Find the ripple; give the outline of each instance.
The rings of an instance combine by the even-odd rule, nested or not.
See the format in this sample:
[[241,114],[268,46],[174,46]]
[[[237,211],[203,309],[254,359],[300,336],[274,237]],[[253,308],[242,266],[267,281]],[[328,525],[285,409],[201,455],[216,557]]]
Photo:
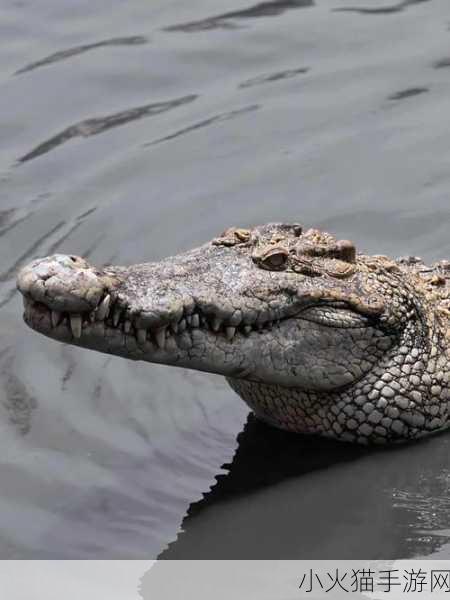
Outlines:
[[0,211],[0,238],[8,232],[16,227],[35,213],[35,211],[39,209],[39,205],[49,197],[49,193],[42,193],[44,194],[39,194],[31,200],[30,204],[20,209],[18,208],[10,208]]
[[9,421],[21,435],[25,435],[31,430],[31,420],[33,413],[37,407],[37,401],[35,397],[29,393],[25,385],[13,372],[12,368],[14,360],[11,355],[5,360],[0,372],[3,380],[3,389],[4,395],[2,404],[8,415]]
[[37,61],[31,63],[21,68],[14,73],[14,75],[22,74],[36,69],[42,67],[79,55],[98,48],[113,46],[131,46],[140,45],[148,43],[148,38],[141,36],[131,36],[127,37],[123,37],[113,38],[94,43],[77,46],[51,54]]
[[196,21],[175,25],[164,28],[165,31],[171,31],[192,32],[216,29],[232,29],[237,27],[228,21],[235,19],[243,19],[273,16],[278,16],[289,10],[310,7],[314,6],[314,0],[275,0],[273,1],[259,3],[248,8],[236,11],[232,11]]
[[43,242],[44,242],[63,227],[66,223],[63,221],[59,221],[56,225],[46,232],[41,236],[30,246],[27,249],[9,268],[0,274],[0,283],[4,283],[10,279],[14,276],[19,266],[27,259],[31,257],[36,252]]
[[430,1],[431,0],[405,0],[397,4],[391,6],[376,8],[369,8],[349,7],[345,7],[333,9],[333,12],[354,12],[360,14],[364,14],[379,15],[397,13],[401,12],[410,6]]
[[281,80],[288,79],[295,77],[298,75],[307,73],[311,69],[302,67],[302,68],[293,69],[282,71],[277,72],[270,74],[257,76],[257,77],[249,79],[239,84],[238,88],[246,88],[254,86]]
[[99,134],[113,128],[142,118],[156,115],[173,109],[177,107],[191,102],[197,99],[198,95],[188,95],[183,97],[168,101],[149,104],[122,111],[102,117],[86,119],[68,127],[61,132],[38,145],[28,153],[18,159],[18,162],[23,163],[49,152],[59,146],[76,137],[88,137]]
[[430,495],[419,490],[401,490],[394,489],[393,496],[393,507],[412,513],[413,517],[408,522],[408,526],[412,529],[420,531],[433,532],[444,529],[448,524],[448,516],[450,508],[450,500],[448,496],[448,490],[450,481],[448,475],[440,478],[441,487],[440,494]]
[[409,88],[400,91],[393,94],[388,97],[389,100],[400,100],[412,97],[429,91],[429,88],[423,87],[412,87],[414,88]]
[[46,253],[49,254],[53,254],[65,240],[69,238],[72,233],[78,229],[83,223],[87,217],[94,213],[97,209],[97,207],[93,207],[91,208],[75,218],[75,222],[70,226],[66,232],[47,248]]
[[[94,206],[77,216],[71,224],[64,221],[59,221],[56,225],[46,232],[28,247],[10,267],[0,274],[0,284],[6,284],[15,278],[18,268],[27,260],[33,257],[35,254],[47,240],[51,240],[56,233],[68,226],[65,232],[45,247],[45,254],[49,255],[54,253],[60,245],[65,240],[82,225],[86,218],[96,211],[97,207]],[[17,292],[16,284],[13,282],[0,299],[0,308],[4,306],[14,297]],[[22,220],[26,220],[31,214]]]
[[8,209],[0,210],[0,232],[10,223],[11,217],[15,214],[16,210],[17,209],[11,208]]
[[444,58],[437,61],[433,64],[433,67],[437,69],[444,68],[449,68],[450,66],[450,57],[446,57],[448,58]]
[[211,124],[221,122],[232,119],[240,115],[260,109],[260,105],[255,104],[239,109],[219,114],[186,127],[166,136],[145,144],[144,147],[148,147],[167,141],[171,140],[190,132],[211,125]]

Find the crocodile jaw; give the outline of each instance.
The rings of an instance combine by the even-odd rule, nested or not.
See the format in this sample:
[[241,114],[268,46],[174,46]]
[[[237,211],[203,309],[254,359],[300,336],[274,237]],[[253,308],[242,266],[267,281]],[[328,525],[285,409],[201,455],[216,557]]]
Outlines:
[[[342,330],[338,335],[331,330],[301,318],[290,318],[275,322],[268,321],[263,325],[218,328],[217,320],[208,321],[197,312],[182,316],[179,321],[158,328],[148,329],[136,328],[127,319],[123,320],[110,304],[110,310],[103,319],[98,319],[97,314],[104,304],[88,315],[75,314],[53,311],[42,303],[24,297],[24,320],[33,329],[53,339],[74,345],[131,359],[177,366],[214,373],[230,377],[314,390],[331,390],[344,386],[361,377],[391,344],[390,339],[368,328]],[[362,341],[367,338],[371,340],[369,357],[354,351],[355,342]]]
[[[362,376],[391,344],[393,340],[375,327],[368,317],[349,308],[333,308],[332,303],[341,305],[347,296],[334,284],[319,291],[310,279],[296,274],[272,273],[256,268],[244,253],[237,256],[224,249],[208,245],[155,264],[148,263],[127,268],[115,267],[95,268],[79,257],[56,255],[34,261],[18,274],[18,287],[24,297],[26,323],[36,331],[59,341],[131,359],[185,367],[253,381],[312,389],[332,390],[349,384]],[[359,302],[353,293],[352,303]],[[320,306],[322,313],[314,312]],[[325,298],[328,303],[325,315]]]

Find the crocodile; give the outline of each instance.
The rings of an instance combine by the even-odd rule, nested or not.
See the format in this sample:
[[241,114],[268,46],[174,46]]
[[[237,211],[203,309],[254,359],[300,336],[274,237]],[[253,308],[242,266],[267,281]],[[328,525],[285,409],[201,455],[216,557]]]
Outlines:
[[232,389],[245,401],[259,419],[279,428],[305,434],[315,434],[366,445],[413,440],[448,428],[450,421],[450,262],[445,259],[430,266],[414,256],[394,260],[386,256],[360,253],[352,242],[316,229],[305,229],[299,224],[272,223],[252,228],[230,227],[211,241],[195,249],[162,260],[130,266],[95,267],[81,257],[58,254],[35,260],[20,270],[16,281],[24,301],[24,320],[32,329],[61,342],[128,358],[204,371],[225,376]]

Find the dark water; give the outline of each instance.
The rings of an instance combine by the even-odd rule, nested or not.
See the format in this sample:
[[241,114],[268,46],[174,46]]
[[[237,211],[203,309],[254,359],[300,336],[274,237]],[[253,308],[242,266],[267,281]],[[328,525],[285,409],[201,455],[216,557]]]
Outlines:
[[450,190],[450,12],[447,0],[275,0],[252,4],[251,0],[181,2],[5,0],[0,5],[0,331],[0,557],[152,558],[158,556],[192,558],[362,558],[450,557],[449,436],[445,434],[416,445],[371,454],[356,448],[277,433],[247,418],[247,410],[220,377],[135,363],[56,344],[28,330],[21,321],[21,302],[13,287],[17,268],[34,257],[58,251],[82,254],[97,263],[128,263],[157,259],[201,243],[229,226],[293,220],[328,229],[373,253],[421,255],[428,260],[449,258]]

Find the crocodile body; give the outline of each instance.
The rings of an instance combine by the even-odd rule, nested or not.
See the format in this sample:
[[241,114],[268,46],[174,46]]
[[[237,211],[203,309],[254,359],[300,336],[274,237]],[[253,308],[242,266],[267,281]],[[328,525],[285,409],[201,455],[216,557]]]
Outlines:
[[95,268],[80,257],[58,255],[36,260],[20,271],[17,284],[24,297],[24,320],[35,330],[59,341],[133,359],[207,371],[223,375],[259,418],[275,426],[295,432],[317,434],[363,444],[410,440],[445,429],[450,423],[450,262],[444,261],[428,266],[415,256],[396,260],[381,255],[369,256],[356,252],[354,244],[313,228],[305,231],[297,224],[270,224],[250,229],[231,228],[203,246],[159,262],[131,266]]

